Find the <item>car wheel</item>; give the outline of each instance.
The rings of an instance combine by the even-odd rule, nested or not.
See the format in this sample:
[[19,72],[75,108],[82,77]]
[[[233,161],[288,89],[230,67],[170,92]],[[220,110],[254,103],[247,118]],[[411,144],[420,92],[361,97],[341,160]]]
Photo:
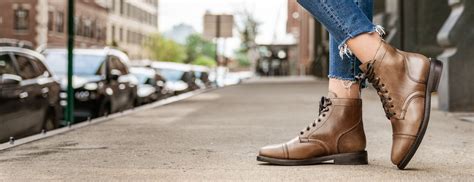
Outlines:
[[55,116],[49,112],[48,112],[46,116],[44,121],[43,122],[43,130],[48,131],[54,130],[56,127]]
[[107,115],[111,114],[110,104],[107,103],[102,106],[100,108],[98,112],[97,117],[107,116]]

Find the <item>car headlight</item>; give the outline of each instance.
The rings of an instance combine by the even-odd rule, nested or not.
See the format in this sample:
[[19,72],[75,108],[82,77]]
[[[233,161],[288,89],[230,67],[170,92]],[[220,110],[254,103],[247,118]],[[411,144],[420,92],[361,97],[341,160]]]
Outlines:
[[63,99],[67,99],[67,93],[65,92],[60,92],[60,98]]
[[88,83],[84,85],[84,89],[89,90],[97,90],[98,88],[98,84],[96,83]]

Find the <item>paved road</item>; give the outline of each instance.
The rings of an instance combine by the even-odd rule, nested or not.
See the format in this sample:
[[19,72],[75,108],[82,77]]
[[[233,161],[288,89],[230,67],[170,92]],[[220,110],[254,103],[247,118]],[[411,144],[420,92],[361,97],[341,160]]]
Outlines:
[[325,95],[327,82],[308,79],[269,79],[254,81],[209,92],[170,105],[142,111],[120,118],[0,152],[0,181],[60,180],[92,180],[96,181],[121,180],[164,180],[168,181],[183,180],[211,180],[215,181],[232,180],[266,181],[365,180],[375,181],[384,180],[447,180],[474,181],[474,148],[473,123],[458,120],[436,110],[432,114],[431,123],[424,141],[411,163],[408,170],[400,171],[390,163],[391,129],[378,100],[373,91],[367,91],[364,100],[365,127],[368,140],[369,165],[357,166],[321,165],[292,167],[261,165],[254,160],[258,148],[266,144],[283,142],[297,135],[300,130],[310,123],[317,113],[317,102],[320,96]]

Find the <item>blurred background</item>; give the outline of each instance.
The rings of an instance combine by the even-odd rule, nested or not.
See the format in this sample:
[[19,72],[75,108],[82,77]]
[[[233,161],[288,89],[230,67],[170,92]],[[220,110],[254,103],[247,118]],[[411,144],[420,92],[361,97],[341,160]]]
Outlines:
[[[294,0],[94,0],[74,0],[74,16],[68,16],[68,0],[1,0],[0,5],[3,9],[0,13],[0,117],[3,128],[9,130],[0,134],[0,141],[6,141],[122,111],[188,92],[237,84],[252,77],[311,76],[326,79],[328,71],[328,34],[322,25],[316,21]],[[474,71],[473,50],[469,43],[474,40],[474,2],[465,0],[376,0],[374,8],[374,22],[385,27],[387,32],[386,41],[405,51],[419,52],[444,61],[445,67],[439,91],[439,109],[450,112],[474,112]],[[68,69],[68,22],[70,22],[74,39],[73,64]]]

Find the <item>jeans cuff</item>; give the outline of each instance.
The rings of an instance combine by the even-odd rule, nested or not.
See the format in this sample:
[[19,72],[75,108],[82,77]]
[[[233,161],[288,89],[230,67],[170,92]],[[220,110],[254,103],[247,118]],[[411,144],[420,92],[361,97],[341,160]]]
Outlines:
[[330,74],[329,73],[328,78],[340,80],[347,81],[351,81],[356,82],[359,81],[355,78],[353,77],[348,78],[336,75]]
[[348,47],[346,43],[348,40],[357,36],[364,33],[372,33],[377,32],[381,38],[384,34],[385,36],[385,31],[383,27],[380,25],[373,25],[371,29],[361,29],[351,33],[352,34],[348,34],[348,37],[342,41],[340,45],[338,45],[339,53],[339,55],[342,59],[344,55],[345,55],[349,57],[353,55],[351,50]]

